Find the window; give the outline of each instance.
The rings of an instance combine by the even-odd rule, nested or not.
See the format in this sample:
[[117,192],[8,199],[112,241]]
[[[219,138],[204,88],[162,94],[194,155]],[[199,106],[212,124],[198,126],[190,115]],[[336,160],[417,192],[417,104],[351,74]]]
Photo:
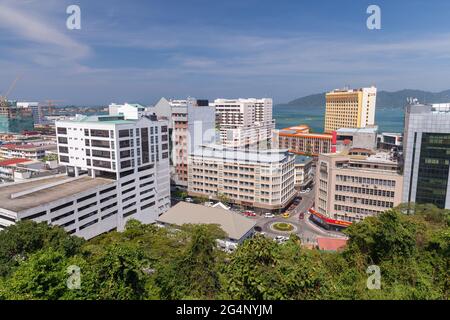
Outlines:
[[123,158],[127,158],[131,156],[131,154],[130,150],[122,150],[124,151],[120,151],[120,156],[121,160]]
[[59,127],[57,128],[57,132],[58,134],[62,134],[66,135],[67,133],[67,128]]
[[110,143],[109,141],[97,140],[92,140],[91,143],[92,147],[109,148],[110,148]]
[[122,161],[121,164],[121,169],[123,169],[131,167],[131,160],[125,160],[127,161]]
[[58,143],[62,144],[66,144],[68,143],[68,139],[65,137],[58,137]]
[[111,191],[115,190],[117,188],[114,186],[109,188],[108,188],[101,191],[100,190],[100,194],[104,194]]
[[148,163],[150,159],[149,158],[149,145],[148,132],[148,128],[142,128],[141,133],[141,140],[142,158],[142,163]]
[[125,137],[129,137],[130,135],[130,134],[129,130],[120,130],[119,133],[119,138]]
[[131,143],[130,144],[130,140],[122,140],[124,141],[120,141],[119,144],[120,148],[126,148],[130,147]]
[[89,136],[89,129],[84,129],[84,134],[85,136]]
[[93,157],[97,157],[109,159],[111,158],[111,155],[109,151],[97,150],[93,149],[92,151],[92,155]]
[[111,169],[111,163],[110,161],[94,160],[93,161],[93,166],[107,169]]
[[102,137],[109,138],[109,131],[107,130],[91,129],[91,131],[90,132],[92,137]]
[[67,154],[68,152],[68,147],[59,146],[59,153],[63,153]]

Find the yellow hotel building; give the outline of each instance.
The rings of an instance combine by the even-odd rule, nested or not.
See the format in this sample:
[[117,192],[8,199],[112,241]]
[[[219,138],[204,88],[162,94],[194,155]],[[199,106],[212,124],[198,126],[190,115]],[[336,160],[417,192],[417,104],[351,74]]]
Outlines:
[[373,86],[369,88],[351,89],[337,89],[327,93],[326,96],[326,106],[324,132],[329,133],[341,128],[362,128],[376,124],[375,123],[376,93],[377,89]]

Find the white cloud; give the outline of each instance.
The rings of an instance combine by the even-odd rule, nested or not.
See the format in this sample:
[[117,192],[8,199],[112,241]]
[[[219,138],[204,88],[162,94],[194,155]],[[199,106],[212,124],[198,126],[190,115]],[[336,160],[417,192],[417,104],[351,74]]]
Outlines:
[[51,25],[50,20],[43,17],[38,17],[34,15],[29,11],[12,5],[0,4],[0,29],[4,35],[15,35],[14,39],[23,42],[23,45],[16,49],[16,53],[29,58],[36,63],[48,66],[58,64],[58,62],[71,62],[79,60],[88,56],[91,52],[90,47],[78,42],[64,33],[65,24],[58,27]]

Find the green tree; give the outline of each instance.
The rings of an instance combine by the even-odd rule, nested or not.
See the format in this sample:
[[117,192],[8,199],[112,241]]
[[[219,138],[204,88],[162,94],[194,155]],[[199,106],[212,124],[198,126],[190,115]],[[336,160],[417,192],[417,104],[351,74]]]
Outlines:
[[155,282],[161,289],[161,298],[166,299],[213,299],[220,291],[220,284],[218,270],[218,260],[220,255],[217,248],[216,239],[225,237],[225,234],[217,226],[199,225],[188,225],[184,227],[184,231],[188,231],[191,236],[189,244],[182,254],[174,259],[169,263],[159,267],[156,277]]
[[221,202],[226,205],[229,205],[231,201],[229,197],[227,195],[220,193],[217,194],[217,199]]
[[46,223],[37,223],[30,221],[19,221],[19,222],[6,228],[0,232],[0,276],[5,276],[9,274],[18,266],[20,262],[26,260],[30,254],[34,253],[44,248],[50,248],[62,251],[65,255],[70,256],[74,255],[80,250],[84,240],[77,237],[71,236],[60,227],[50,226]]

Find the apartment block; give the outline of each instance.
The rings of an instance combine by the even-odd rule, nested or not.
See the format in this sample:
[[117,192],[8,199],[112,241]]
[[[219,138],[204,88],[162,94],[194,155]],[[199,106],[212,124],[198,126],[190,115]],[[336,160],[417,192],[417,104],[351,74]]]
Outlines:
[[315,183],[315,211],[326,217],[340,221],[353,222],[362,221],[365,217],[376,215],[398,205],[402,202],[402,183],[403,179],[398,161],[392,153],[374,151],[358,148],[353,148],[348,151],[334,154],[323,154],[319,156],[316,172]]
[[222,194],[232,202],[245,207],[257,208],[272,211],[276,211],[287,206],[295,196],[294,183],[294,172],[295,156],[286,150],[259,150],[226,148],[220,145],[210,145],[197,148],[189,157],[189,168],[188,193],[192,196],[204,196],[217,201]]
[[269,98],[256,99],[251,98],[249,99],[216,99],[211,105],[215,106],[216,114],[216,122],[220,131],[220,142],[227,147],[245,147],[257,145],[257,144],[264,145],[270,144],[272,136],[272,131],[275,127],[275,123],[272,117],[273,100]]
[[0,145],[0,158],[10,159],[15,158],[24,158],[32,160],[41,160],[46,156],[47,152],[56,151],[57,148],[56,143],[54,144],[50,142],[40,144],[36,143],[16,144],[6,144]]
[[324,130],[327,134],[331,132],[341,128],[362,128],[376,124],[375,123],[375,114],[377,89],[374,86],[369,88],[351,89],[337,89],[327,93],[326,96],[326,105]]
[[414,102],[406,107],[403,148],[404,154],[404,174],[403,197],[403,202],[428,203],[433,204],[440,208],[450,209],[450,169],[450,103],[446,104],[433,104],[425,105]]
[[300,125],[273,131],[273,144],[277,146],[281,149],[288,149],[289,151],[299,155],[308,155],[317,157],[320,153],[326,153],[335,152],[336,136],[335,132],[330,134],[318,133],[311,133],[308,125]]
[[205,144],[213,143],[216,138],[215,123],[215,108],[209,105],[209,101],[192,98],[181,100],[169,100],[162,98],[154,107],[150,109],[160,119],[166,119],[169,123],[170,139],[171,177],[173,184],[183,187],[187,187],[188,183],[188,154],[198,146]]

